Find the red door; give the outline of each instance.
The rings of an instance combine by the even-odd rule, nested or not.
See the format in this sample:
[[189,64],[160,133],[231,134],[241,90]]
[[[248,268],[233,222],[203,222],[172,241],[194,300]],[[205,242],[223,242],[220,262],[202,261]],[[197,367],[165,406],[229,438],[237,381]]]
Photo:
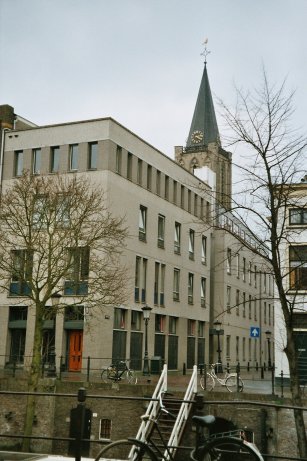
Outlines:
[[69,371],[77,371],[81,370],[82,364],[82,349],[83,335],[83,331],[78,330],[76,331],[71,331],[69,339]]

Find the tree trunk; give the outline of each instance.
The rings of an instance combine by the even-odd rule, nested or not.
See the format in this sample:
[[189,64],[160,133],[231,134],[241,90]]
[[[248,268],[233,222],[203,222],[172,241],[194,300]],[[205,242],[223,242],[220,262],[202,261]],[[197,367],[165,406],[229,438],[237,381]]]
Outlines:
[[[30,372],[30,375],[28,383],[28,392],[33,393],[37,392],[40,376],[41,378],[42,359],[41,355],[42,335],[43,320],[42,319],[42,309],[40,305],[36,307],[36,315],[34,335],[33,353]],[[24,430],[24,435],[30,438],[24,438],[22,444],[22,451],[26,452],[30,452],[31,442],[31,438],[35,413],[36,399],[36,395],[29,395],[27,399],[26,413],[25,417]]]

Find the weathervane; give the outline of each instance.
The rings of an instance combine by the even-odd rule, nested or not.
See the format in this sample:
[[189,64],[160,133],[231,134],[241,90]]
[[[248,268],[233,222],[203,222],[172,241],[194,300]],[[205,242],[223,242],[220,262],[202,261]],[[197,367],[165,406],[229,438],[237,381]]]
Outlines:
[[205,64],[207,64],[207,57],[210,53],[210,52],[207,48],[208,38],[206,38],[202,44],[204,47],[204,49],[202,53],[201,52],[201,56],[204,56],[205,58]]

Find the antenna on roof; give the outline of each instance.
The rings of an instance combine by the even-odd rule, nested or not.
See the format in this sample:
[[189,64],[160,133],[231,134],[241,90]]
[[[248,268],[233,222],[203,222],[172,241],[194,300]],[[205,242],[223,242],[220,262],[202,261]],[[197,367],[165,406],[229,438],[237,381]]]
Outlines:
[[205,57],[205,61],[204,62],[206,66],[207,63],[207,56],[210,54],[211,50],[210,52],[207,48],[208,38],[205,38],[204,42],[201,44],[204,46],[204,50],[203,51],[200,55]]

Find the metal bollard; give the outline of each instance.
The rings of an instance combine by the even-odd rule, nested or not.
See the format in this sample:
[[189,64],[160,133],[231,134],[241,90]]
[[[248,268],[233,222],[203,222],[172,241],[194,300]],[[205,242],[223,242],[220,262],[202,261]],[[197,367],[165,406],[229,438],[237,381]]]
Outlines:
[[264,379],[264,367],[261,367],[261,379]]
[[183,363],[183,375],[186,375],[186,365],[187,364]]

